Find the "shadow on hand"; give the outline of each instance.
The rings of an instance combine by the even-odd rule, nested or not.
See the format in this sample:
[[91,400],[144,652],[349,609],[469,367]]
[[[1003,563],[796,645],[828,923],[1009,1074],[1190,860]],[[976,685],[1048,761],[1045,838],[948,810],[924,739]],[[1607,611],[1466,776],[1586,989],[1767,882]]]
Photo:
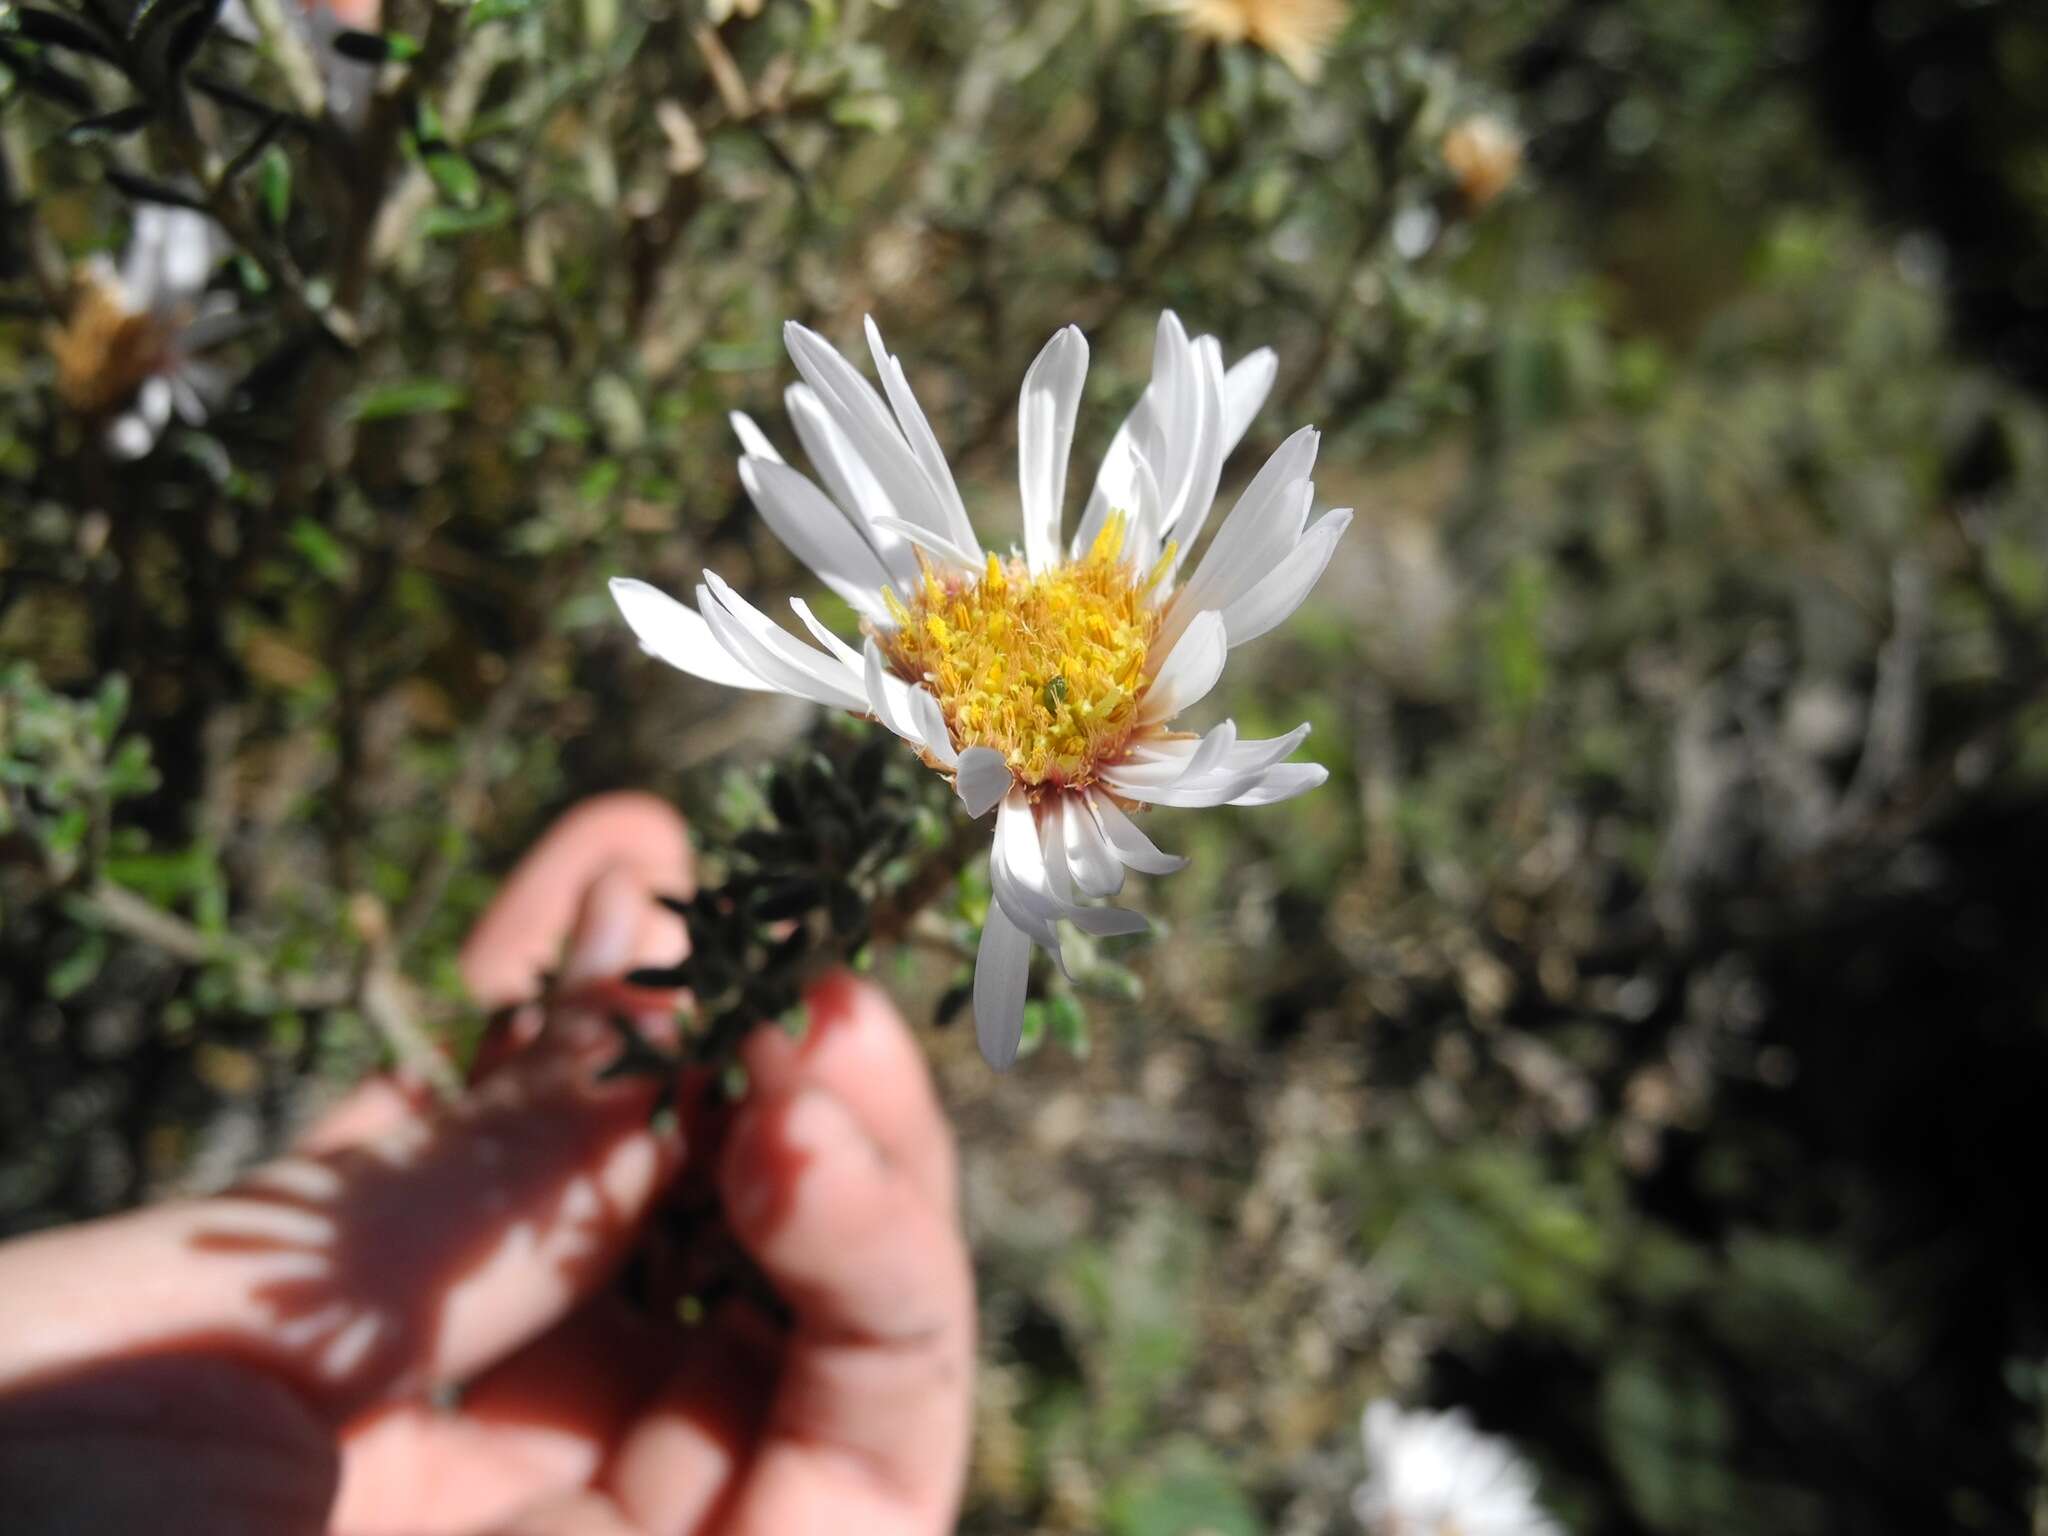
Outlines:
[[97,1361],[20,1387],[0,1398],[0,1504],[8,1531],[28,1536],[91,1536],[145,1530],[160,1536],[315,1536],[324,1530],[340,1471],[332,1430],[308,1403],[275,1375],[226,1354],[200,1353],[202,1340],[181,1346],[196,1352]]
[[380,1398],[457,1383],[536,1334],[600,1282],[626,1251],[665,1159],[646,1122],[655,1089],[648,1081],[595,1082],[604,1055],[587,1037],[544,1046],[430,1121],[412,1121],[365,1145],[272,1163],[204,1207],[189,1239],[206,1283],[228,1289],[257,1350],[301,1381],[332,1417],[341,1418]]

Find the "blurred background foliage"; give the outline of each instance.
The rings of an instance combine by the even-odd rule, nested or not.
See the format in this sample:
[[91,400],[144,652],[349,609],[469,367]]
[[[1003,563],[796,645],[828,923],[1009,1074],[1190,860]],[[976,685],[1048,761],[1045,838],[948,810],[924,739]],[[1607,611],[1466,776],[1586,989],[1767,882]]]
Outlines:
[[[1305,419],[1324,428],[1322,499],[1363,513],[1312,607],[1233,668],[1221,706],[1259,735],[1310,719],[1330,786],[1277,810],[1166,816],[1156,834],[1195,862],[1147,894],[1163,936],[1124,953],[1143,1000],[1048,1004],[1039,1052],[997,1081],[956,1029],[927,1036],[965,1145],[986,1361],[968,1531],[1314,1533],[1343,1530],[1368,1396],[1462,1405],[1532,1455],[1554,1510],[1579,1532],[2048,1531],[2048,1247],[2039,1218],[2048,749],[2048,16],[2006,0],[1424,0],[1350,5],[1315,79],[1123,0],[883,5],[860,0],[489,0],[348,7],[359,111],[311,112],[334,33],[231,25],[190,0],[0,7],[0,1234],[218,1182],[281,1138],[312,1101],[384,1059],[458,1060],[470,1037],[452,950],[498,873],[553,812],[592,790],[642,785],[722,827],[807,727],[801,708],[697,685],[639,656],[602,593],[618,571],[683,589],[706,563],[760,597],[807,589],[738,490],[725,412],[778,419],[785,317],[849,343],[875,314],[991,528],[1008,516],[1013,389],[1043,337],[1072,320],[1094,347],[1084,463],[1140,388],[1159,306],[1282,365],[1234,477]],[[46,331],[68,311],[73,264],[120,247],[138,195],[203,203],[237,240],[213,284],[239,307],[229,399],[127,464],[59,402]],[[925,1018],[959,973],[945,932],[878,964]]]

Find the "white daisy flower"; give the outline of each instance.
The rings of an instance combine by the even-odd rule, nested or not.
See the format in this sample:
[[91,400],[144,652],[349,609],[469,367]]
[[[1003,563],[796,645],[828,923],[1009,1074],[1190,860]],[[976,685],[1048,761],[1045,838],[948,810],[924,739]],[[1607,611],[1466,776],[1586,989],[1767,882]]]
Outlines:
[[230,295],[206,292],[208,282],[229,248],[227,238],[210,217],[190,209],[142,203],[136,210],[130,241],[118,270],[103,255],[90,259],[76,272],[74,301],[66,323],[48,334],[60,396],[80,414],[103,422],[108,450],[127,460],[143,457],[153,448],[174,413],[192,425],[202,423],[228,391],[229,375],[199,354],[230,336],[241,324]]
[[1477,1431],[1462,1412],[1405,1411],[1384,1400],[1370,1403],[1363,1414],[1362,1431],[1369,1474],[1353,1495],[1354,1512],[1368,1536],[1563,1536],[1562,1528],[1538,1506],[1534,1476],[1506,1442]]
[[1185,863],[1155,847],[1130,814],[1147,806],[1263,805],[1301,794],[1327,779],[1321,765],[1285,762],[1309,733],[1306,723],[1279,739],[1241,741],[1229,720],[1198,736],[1172,727],[1217,684],[1229,650],[1280,625],[1309,593],[1352,515],[1347,508],[1308,522],[1318,433],[1305,427],[1283,443],[1254,478],[1187,577],[1182,567],[1208,519],[1226,455],[1238,443],[1274,381],[1275,356],[1263,348],[1226,370],[1215,337],[1190,338],[1171,312],[1159,321],[1151,382],[1112,442],[1072,539],[1062,544],[1062,502],[1088,351],[1077,327],[1055,334],[1025,375],[1019,404],[1021,552],[986,551],[902,368],[870,319],[866,329],[882,392],[812,331],[791,323],[785,341],[803,381],[785,394],[790,417],[824,487],[790,466],[752,419],[736,414],[741,479],[771,530],[862,618],[859,649],[828,631],[798,598],[791,606],[818,646],[800,642],[707,570],[692,610],[638,580],[614,579],[610,589],[645,650],[686,672],[729,686],[776,691],[877,718],[953,782],[972,816],[996,809],[989,909],[975,971],[974,1004],[980,1048],[997,1069],[1008,1067],[1018,1050],[1032,944],[1061,959],[1060,923],[1100,936],[1144,931],[1141,915],[1101,902],[1119,892],[1127,869],[1166,875]]

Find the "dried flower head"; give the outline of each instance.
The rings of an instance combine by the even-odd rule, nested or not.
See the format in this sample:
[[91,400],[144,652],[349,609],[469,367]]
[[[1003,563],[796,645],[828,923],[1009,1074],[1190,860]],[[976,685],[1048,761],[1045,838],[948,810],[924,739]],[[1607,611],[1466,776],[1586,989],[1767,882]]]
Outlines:
[[1301,80],[1312,82],[1319,77],[1324,56],[1346,19],[1345,0],[1156,0],[1159,10],[1175,15],[1190,34],[1217,43],[1247,42],[1275,55]]
[[1468,206],[1476,211],[1492,201],[1512,183],[1522,163],[1523,145],[1518,135],[1499,117],[1483,113],[1464,118],[1447,130],[1439,149]]

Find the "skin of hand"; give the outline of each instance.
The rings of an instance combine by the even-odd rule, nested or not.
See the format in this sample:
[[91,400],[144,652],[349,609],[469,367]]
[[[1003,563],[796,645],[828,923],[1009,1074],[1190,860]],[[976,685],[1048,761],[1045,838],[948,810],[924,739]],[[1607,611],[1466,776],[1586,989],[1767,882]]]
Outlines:
[[[364,1085],[315,1125],[292,1151],[224,1192],[0,1244],[0,1522],[9,1532],[391,1536],[802,1536],[815,1532],[917,1536],[951,1529],[967,1464],[974,1337],[972,1274],[958,1219],[954,1147],[918,1049],[881,993],[843,973],[815,986],[804,1040],[764,1028],[744,1047],[751,1088],[717,1143],[692,1162],[682,1132],[650,1125],[655,1084],[594,1079],[617,1042],[596,1007],[527,1008],[487,1044],[465,1099],[445,1107],[387,1078]],[[635,966],[673,961],[687,937],[653,896],[692,888],[685,828],[660,801],[622,794],[584,803],[557,823],[513,873],[463,949],[464,978],[487,1007],[533,998],[544,969],[560,966],[560,994],[664,1023],[670,1000],[631,992],[613,979]],[[649,1218],[685,1173],[717,1189],[732,1236],[787,1304],[783,1314],[732,1299],[692,1327],[630,1305],[614,1280],[628,1256],[650,1251]]]

